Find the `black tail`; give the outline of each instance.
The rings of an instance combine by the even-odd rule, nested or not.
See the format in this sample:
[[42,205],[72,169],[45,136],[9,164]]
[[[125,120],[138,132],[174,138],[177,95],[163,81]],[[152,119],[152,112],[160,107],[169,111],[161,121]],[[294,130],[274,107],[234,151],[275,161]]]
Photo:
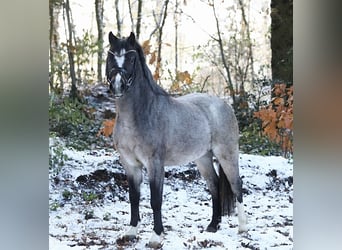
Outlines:
[[236,197],[233,192],[230,183],[225,174],[220,164],[219,169],[219,191],[221,210],[221,215],[223,216],[227,215],[229,216],[233,214],[235,210],[235,203]]

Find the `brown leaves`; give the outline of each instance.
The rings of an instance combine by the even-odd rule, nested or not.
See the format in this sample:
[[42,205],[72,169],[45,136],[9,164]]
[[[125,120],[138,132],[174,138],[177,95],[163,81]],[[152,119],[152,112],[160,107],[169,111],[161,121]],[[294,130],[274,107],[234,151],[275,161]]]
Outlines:
[[188,71],[183,71],[185,72],[177,72],[177,77],[179,81],[184,82],[187,84],[191,84],[192,82],[192,80],[191,76]]
[[115,124],[115,120],[114,118],[109,120],[104,120],[102,124],[102,127],[97,134],[97,136],[104,135],[106,137],[110,137],[112,135]]
[[160,66],[161,68],[160,58],[158,63],[157,56],[157,50],[154,50],[152,51],[150,43],[150,40],[147,40],[142,43],[142,48],[144,53],[147,59],[149,57],[148,63],[151,65],[155,64],[156,62],[155,71],[153,75],[154,80],[159,80],[160,78]]
[[280,144],[284,153],[293,152],[293,146],[292,142],[293,136],[293,85],[287,88],[286,84],[280,83],[279,84],[275,84],[272,90],[274,98],[272,99],[270,104],[266,107],[257,112],[254,113],[254,117],[259,118],[262,122],[263,134],[267,136],[271,140],[275,142]]
[[193,80],[189,72],[187,71],[182,72],[178,71],[177,72],[176,79],[173,83],[170,89],[173,92],[181,92],[182,90],[187,88],[188,86],[189,85],[193,83]]
[[145,55],[145,56],[150,54],[151,53],[150,51],[151,49],[150,40],[147,40],[143,42],[142,47],[143,51]]
[[151,58],[150,56],[149,64],[153,65],[152,64],[156,61],[156,51],[155,51],[151,53]]

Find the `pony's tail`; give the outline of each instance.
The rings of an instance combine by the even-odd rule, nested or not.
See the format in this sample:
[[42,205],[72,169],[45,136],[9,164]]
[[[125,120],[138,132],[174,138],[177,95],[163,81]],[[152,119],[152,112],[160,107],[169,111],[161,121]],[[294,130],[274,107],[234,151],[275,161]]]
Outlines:
[[221,211],[221,215],[223,216],[227,215],[229,216],[233,214],[235,210],[235,204],[236,196],[233,192],[230,183],[225,174],[223,170],[221,165],[219,165],[219,192]]

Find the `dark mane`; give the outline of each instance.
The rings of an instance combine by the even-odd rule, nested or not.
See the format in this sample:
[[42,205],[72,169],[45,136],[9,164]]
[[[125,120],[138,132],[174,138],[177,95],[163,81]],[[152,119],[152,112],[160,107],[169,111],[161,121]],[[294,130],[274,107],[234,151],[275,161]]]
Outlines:
[[162,88],[157,84],[153,78],[152,74],[146,63],[146,61],[144,53],[142,48],[138,42],[136,42],[135,45],[136,48],[135,48],[138,54],[139,58],[142,68],[144,76],[148,82],[148,83],[151,88],[151,89],[155,94],[168,96],[169,94]]

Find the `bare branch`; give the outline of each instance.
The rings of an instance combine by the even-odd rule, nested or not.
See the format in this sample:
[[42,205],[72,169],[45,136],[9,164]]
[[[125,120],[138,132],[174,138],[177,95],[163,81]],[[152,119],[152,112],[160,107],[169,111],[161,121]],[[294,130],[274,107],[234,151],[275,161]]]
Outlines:
[[216,11],[215,4],[215,0],[213,0],[213,2],[209,5],[211,5],[216,23],[216,24],[218,39],[217,41],[219,45],[221,58],[224,68],[225,69],[228,81],[226,81],[229,89],[230,90],[230,94],[233,99],[233,103],[235,104],[235,98],[234,89],[230,74],[230,69],[225,56],[224,51],[223,44],[222,40],[220,27],[219,22]]
[[129,12],[131,23],[131,31],[135,30],[134,29],[134,22],[132,10],[131,0],[128,0],[128,4]]

